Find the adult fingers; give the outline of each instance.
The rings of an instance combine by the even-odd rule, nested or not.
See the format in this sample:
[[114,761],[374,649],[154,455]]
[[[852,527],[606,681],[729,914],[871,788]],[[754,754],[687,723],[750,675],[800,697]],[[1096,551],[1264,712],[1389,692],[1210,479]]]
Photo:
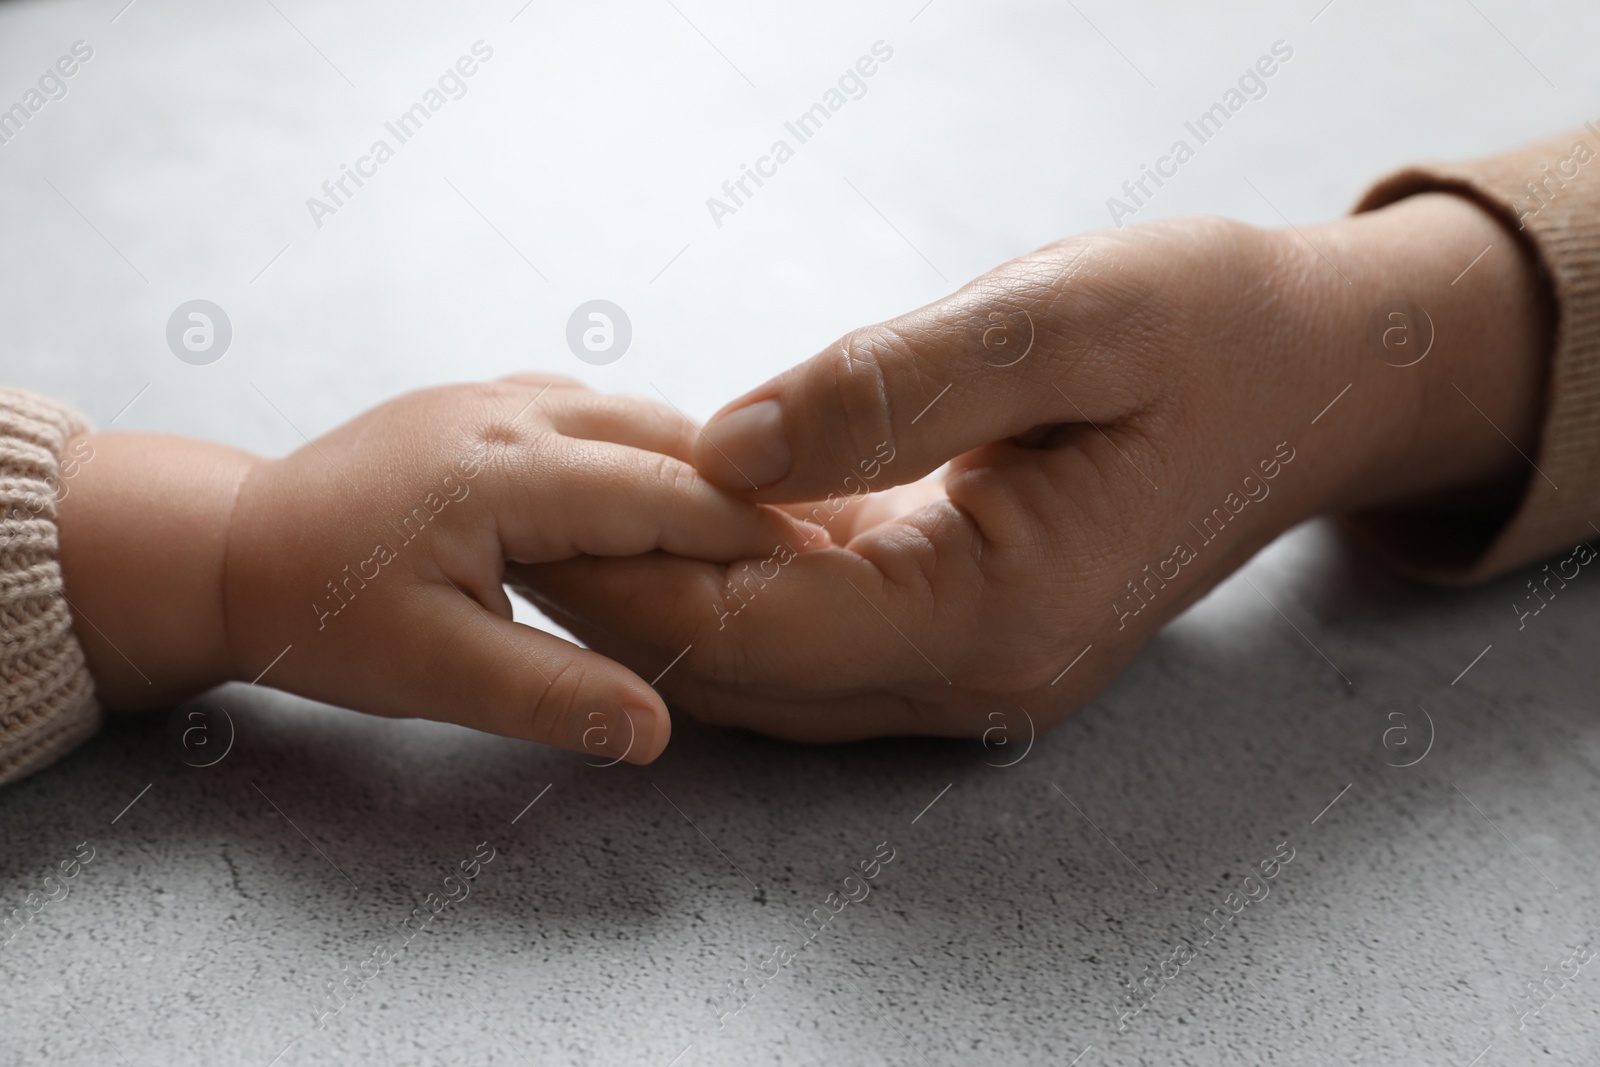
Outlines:
[[[810,689],[775,686],[750,676],[729,681],[709,673],[710,667],[729,658],[719,654],[696,658],[692,646],[659,647],[638,639],[625,639],[588,616],[568,609],[563,603],[523,588],[548,616],[594,648],[651,677],[660,676],[657,685],[675,709],[706,723],[747,729],[784,740],[806,743],[839,743],[883,736],[930,734],[962,735],[973,732],[927,704],[920,703],[888,688],[840,688],[820,684]],[[540,570],[562,570],[568,563],[541,565]],[[602,570],[619,561],[598,560]],[[820,671],[813,675],[820,683],[824,676]]]
[[[663,689],[672,693],[677,671],[789,693],[803,692],[822,698],[886,689],[945,698],[969,668],[971,639],[953,630],[950,620],[971,616],[982,586],[958,538],[894,522],[858,546],[866,553],[836,549],[795,556],[779,553],[728,567],[655,555],[507,568],[514,587],[529,587],[541,606],[554,605],[566,620],[575,616],[604,628],[607,650],[625,654],[625,660],[652,679],[683,655],[664,676]],[[950,551],[932,551],[934,539]]]
[[793,555],[828,545],[826,530],[770,507],[753,505],[709,484],[692,466],[669,455],[598,441],[552,439],[540,444],[537,455],[511,456],[500,476],[489,485],[490,501],[506,557],[521,562],[542,562],[580,555],[625,556],[659,550],[698,559],[726,561],[764,557],[780,545]]
[[802,500],[913,481],[975,447],[1055,423],[1109,420],[1127,413],[1134,403],[1126,384],[1138,379],[1122,370],[1095,343],[1112,325],[1137,333],[1136,310],[1145,302],[1148,277],[1117,237],[1099,236],[1053,246],[1002,266],[946,298],[904,316],[852,332],[825,351],[732,403],[711,420],[695,447],[695,463],[714,483],[761,501]]

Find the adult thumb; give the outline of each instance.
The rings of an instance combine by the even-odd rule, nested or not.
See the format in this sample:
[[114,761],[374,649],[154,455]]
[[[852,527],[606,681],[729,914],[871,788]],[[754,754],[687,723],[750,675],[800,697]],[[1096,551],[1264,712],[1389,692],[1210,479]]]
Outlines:
[[755,500],[772,502],[813,500],[915,481],[960,454],[1050,423],[1093,420],[1105,413],[1105,404],[1073,395],[1067,338],[1075,335],[1073,306],[1081,304],[1061,287],[1040,284],[1042,263],[1019,259],[977,280],[951,296],[893,320],[853,331],[819,353],[724,408],[707,424],[695,447],[694,464],[711,482]]

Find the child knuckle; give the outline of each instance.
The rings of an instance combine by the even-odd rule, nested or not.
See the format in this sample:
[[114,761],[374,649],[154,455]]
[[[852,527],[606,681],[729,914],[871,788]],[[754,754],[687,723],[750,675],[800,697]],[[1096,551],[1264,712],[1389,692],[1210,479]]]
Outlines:
[[665,492],[674,497],[686,496],[694,491],[700,484],[700,477],[694,468],[673,457],[665,455],[654,456],[652,474],[655,481]]
[[[529,712],[529,737],[559,744],[581,735],[581,695],[585,688],[584,670],[568,660],[551,672],[544,672],[547,676],[533,694],[532,706]],[[513,698],[520,701],[527,698],[520,692]]]

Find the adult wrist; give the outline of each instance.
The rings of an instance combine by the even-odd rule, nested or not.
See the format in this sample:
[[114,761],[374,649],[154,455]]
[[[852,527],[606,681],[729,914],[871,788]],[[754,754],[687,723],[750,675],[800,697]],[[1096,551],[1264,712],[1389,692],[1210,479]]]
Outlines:
[[1306,237],[1341,269],[1347,281],[1325,283],[1332,359],[1348,365],[1351,388],[1338,419],[1328,417],[1329,430],[1339,427],[1358,458],[1330,501],[1331,510],[1346,512],[1449,511],[1511,511],[1533,473],[1529,458],[1537,449],[1550,341],[1550,297],[1535,258],[1494,216],[1466,197],[1440,192],[1415,195],[1387,207],[1306,231]]

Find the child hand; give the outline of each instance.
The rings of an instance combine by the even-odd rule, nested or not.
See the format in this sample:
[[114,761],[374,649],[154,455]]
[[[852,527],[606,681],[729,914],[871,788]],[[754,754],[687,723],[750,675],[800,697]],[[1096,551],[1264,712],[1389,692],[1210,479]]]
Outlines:
[[765,556],[781,543],[799,551],[827,543],[826,535],[769,507],[744,503],[705,482],[689,463],[696,430],[682,418],[649,402],[598,395],[569,380],[526,374],[490,384],[432,388],[385,403],[282,459],[265,460],[209,443],[141,434],[90,435],[94,458],[82,467],[60,509],[63,573],[101,701],[114,708],[158,707],[225,680],[254,680],[324,701],[383,715],[435,719],[637,763],[654,760],[671,731],[665,705],[648,683],[615,662],[512,620],[512,606],[501,584],[505,565],[658,551],[720,562]]

